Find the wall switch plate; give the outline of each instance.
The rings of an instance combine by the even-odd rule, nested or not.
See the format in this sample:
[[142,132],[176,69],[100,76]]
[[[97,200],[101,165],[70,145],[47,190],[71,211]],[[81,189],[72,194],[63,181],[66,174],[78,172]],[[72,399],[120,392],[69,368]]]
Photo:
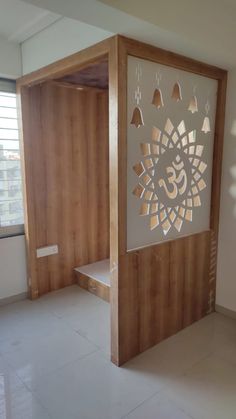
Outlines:
[[37,255],[37,259],[38,258],[44,257],[56,254],[58,254],[58,245],[52,245],[50,246],[42,247],[37,249],[36,251]]

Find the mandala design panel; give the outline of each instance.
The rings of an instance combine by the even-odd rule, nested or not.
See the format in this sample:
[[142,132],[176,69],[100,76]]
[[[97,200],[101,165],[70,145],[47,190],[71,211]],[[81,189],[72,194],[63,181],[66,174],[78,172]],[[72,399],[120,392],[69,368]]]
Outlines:
[[164,235],[167,235],[171,228],[175,228],[179,233],[184,222],[191,222],[193,218],[193,208],[201,206],[201,191],[207,186],[202,176],[207,167],[206,163],[202,161],[202,157],[204,146],[196,144],[196,130],[187,131],[183,119],[176,129],[170,119],[167,119],[163,132],[159,128],[153,127],[152,132],[152,139],[150,143],[141,143],[142,160],[133,167],[135,172],[139,178],[139,182],[133,191],[133,194],[142,200],[140,211],[140,216],[148,216],[150,220],[149,224],[151,231],[159,226],[162,228]]

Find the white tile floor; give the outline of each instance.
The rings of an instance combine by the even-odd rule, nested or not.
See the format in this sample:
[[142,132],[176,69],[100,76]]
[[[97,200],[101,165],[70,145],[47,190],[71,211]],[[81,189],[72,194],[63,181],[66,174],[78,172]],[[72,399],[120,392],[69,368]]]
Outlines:
[[218,314],[211,315],[134,359],[119,369],[109,362],[109,304],[75,286],[45,296],[36,302],[25,301],[0,308],[0,419],[177,419],[236,419],[236,322]]

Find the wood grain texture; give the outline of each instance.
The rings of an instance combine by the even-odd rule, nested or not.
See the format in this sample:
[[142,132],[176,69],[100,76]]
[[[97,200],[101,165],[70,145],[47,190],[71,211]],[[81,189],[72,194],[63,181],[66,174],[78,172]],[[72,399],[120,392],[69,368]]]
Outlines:
[[75,271],[75,273],[78,285],[82,288],[86,290],[104,300],[107,302],[111,301],[110,300],[110,286],[109,286],[86,275],[79,272]]
[[182,55],[147,44],[133,39],[127,38],[123,36],[119,36],[119,40],[123,45],[125,49],[127,54],[140,58],[146,59],[152,61],[175,68],[194,73],[211,78],[219,80],[223,79],[225,77],[226,71],[215,66],[204,63]]
[[195,235],[128,253],[120,257],[119,268],[119,283],[120,305],[119,317],[120,331],[120,342],[119,363],[122,364],[131,358],[181,330],[206,315],[208,311],[208,289],[210,258],[210,231]]
[[86,86],[79,84],[74,84],[70,82],[59,81],[55,80],[50,80],[50,83],[63,87],[70,88],[70,89],[74,89],[86,91],[90,91],[97,92],[97,93],[104,92],[104,89],[97,87]]
[[109,76],[108,69],[108,61],[107,59],[91,65],[75,73],[67,75],[57,81],[63,82],[70,83],[75,86],[80,86],[103,89],[108,89],[108,81],[109,83],[108,76]]
[[118,74],[118,64],[119,60],[118,55],[118,38],[116,37],[112,39],[112,41],[109,56],[109,166],[110,182],[109,187],[110,191],[109,195],[110,207],[110,257],[111,287],[110,294],[111,316],[111,361],[117,365],[119,364],[119,292],[119,273],[118,269],[119,259],[119,230],[118,226],[119,214],[119,207],[118,205],[119,195],[119,128],[118,99],[120,86],[118,82],[120,78]]
[[[32,298],[63,287],[72,284],[74,280],[73,268],[109,257],[109,197],[108,186],[109,182],[108,143],[108,93],[82,92],[53,85],[49,82],[26,89],[28,90],[22,98],[25,109],[29,110],[23,114],[27,121],[23,120],[24,132],[24,153],[27,164],[26,172],[27,200],[30,207],[28,211],[28,219],[30,247],[30,277],[34,279],[31,292]],[[36,259],[36,248],[51,244],[58,244],[59,254],[44,258]]]

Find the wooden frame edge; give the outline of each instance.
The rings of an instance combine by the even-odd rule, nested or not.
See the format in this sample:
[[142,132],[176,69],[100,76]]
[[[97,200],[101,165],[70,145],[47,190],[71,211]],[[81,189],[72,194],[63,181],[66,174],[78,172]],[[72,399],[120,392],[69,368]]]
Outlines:
[[119,276],[119,227],[119,213],[118,209],[119,193],[119,84],[118,65],[119,61],[118,52],[118,36],[112,38],[111,43],[111,50],[109,56],[109,106],[112,107],[113,113],[109,112],[109,164],[110,204],[110,258],[111,280],[110,296],[111,312],[111,359],[114,364],[118,366],[120,365],[119,360],[119,286],[118,282]]
[[69,56],[56,61],[48,65],[21,77],[17,80],[17,84],[18,88],[25,86],[29,86],[40,83],[54,78],[58,78],[70,73],[74,72],[86,67],[90,64],[94,63],[107,55],[114,40],[118,36],[113,36],[80,51],[73,54]]
[[151,45],[120,35],[119,36],[119,41],[122,46],[126,51],[127,55],[131,55],[136,57],[145,59],[175,68],[211,78],[218,80],[223,79],[227,73],[227,71],[216,66],[211,65],[185,56],[180,54]]

